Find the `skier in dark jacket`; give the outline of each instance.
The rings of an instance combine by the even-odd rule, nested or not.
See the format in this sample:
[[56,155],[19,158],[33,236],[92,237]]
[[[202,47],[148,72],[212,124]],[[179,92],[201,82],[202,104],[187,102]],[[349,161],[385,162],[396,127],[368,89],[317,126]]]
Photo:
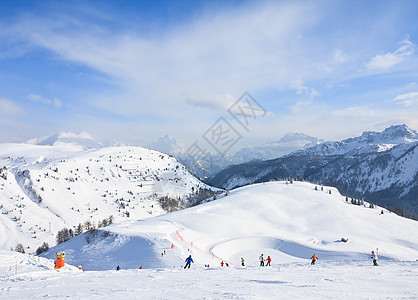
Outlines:
[[377,250],[376,253],[373,251],[371,253],[371,257],[373,261],[374,266],[378,266],[378,262],[377,264],[378,259]]
[[189,257],[185,259],[186,264],[184,268],[184,269],[189,268],[190,268],[192,262],[193,264],[194,262],[190,254]]

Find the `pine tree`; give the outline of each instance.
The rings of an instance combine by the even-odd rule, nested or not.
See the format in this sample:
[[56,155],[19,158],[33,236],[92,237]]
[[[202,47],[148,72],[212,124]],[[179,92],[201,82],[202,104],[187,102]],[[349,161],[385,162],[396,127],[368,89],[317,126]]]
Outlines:
[[38,255],[48,250],[49,248],[49,247],[48,243],[44,242],[38,249],[37,247],[36,254],[37,255]]
[[61,229],[63,230],[58,231],[57,236],[57,244],[61,244],[61,243],[65,242],[71,238],[69,230],[66,228]]
[[25,253],[24,246],[20,243],[18,244],[17,245],[15,249],[15,251],[21,253]]
[[83,233],[83,227],[81,223],[80,222],[75,231],[75,235],[79,235]]

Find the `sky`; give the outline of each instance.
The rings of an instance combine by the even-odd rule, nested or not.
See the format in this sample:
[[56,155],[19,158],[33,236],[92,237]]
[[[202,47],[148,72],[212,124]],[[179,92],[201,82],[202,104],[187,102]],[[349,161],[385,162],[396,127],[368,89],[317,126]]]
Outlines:
[[393,124],[406,124],[413,129],[418,129],[418,1],[412,1],[167,1],[16,1],[2,0],[0,4],[0,143],[20,142],[58,132],[86,132],[105,143],[123,142],[130,145],[147,146],[162,136],[169,135],[187,145],[197,142],[204,147],[209,147],[208,139],[215,138],[214,129],[233,132],[241,137],[234,147],[238,148],[277,140],[288,132],[300,132],[327,140],[339,140],[358,135],[367,130],[380,131]]

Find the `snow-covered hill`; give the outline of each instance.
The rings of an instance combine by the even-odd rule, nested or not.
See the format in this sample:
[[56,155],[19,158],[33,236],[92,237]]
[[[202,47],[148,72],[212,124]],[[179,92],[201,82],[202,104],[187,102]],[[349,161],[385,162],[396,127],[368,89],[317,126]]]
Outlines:
[[[57,232],[65,227],[75,232],[79,224],[93,226],[112,216],[114,222],[132,218],[136,220],[166,213],[166,211],[186,207],[210,195],[209,188],[189,173],[184,166],[177,162],[174,158],[159,152],[138,147],[116,147],[93,149],[66,146],[44,146],[25,144],[1,144],[0,149],[0,233],[0,249],[12,249],[19,243],[23,244],[27,252],[32,253],[44,242],[55,245]],[[160,202],[161,198],[165,198],[164,210]]]
[[277,159],[266,161],[255,161],[229,167],[207,180],[209,184],[228,189],[253,183],[274,180],[278,178],[303,178],[309,181],[337,187],[342,193],[351,197],[359,198],[398,210],[400,214],[405,214],[418,216],[418,134],[404,125],[392,126],[381,132],[365,132],[362,136],[345,140],[340,142],[327,142]]
[[[360,206],[351,204],[334,188],[326,187],[322,191],[310,183],[300,182],[289,183],[281,182],[271,182],[244,187],[231,191],[229,195],[217,200],[194,207],[146,220],[130,220],[81,235],[46,252],[42,256],[53,258],[54,253],[61,250],[66,251],[69,262],[89,270],[113,270],[118,265],[123,269],[152,268],[180,268],[184,263],[184,258],[191,254],[200,268],[205,265],[218,266],[222,260],[233,266],[239,266],[241,257],[245,258],[247,266],[257,266],[260,253],[271,256],[273,266],[289,263],[307,263],[312,254],[316,253],[322,261],[339,261],[344,264],[354,261],[368,262],[370,251],[378,247],[381,260],[418,260],[418,242],[416,238],[418,222],[400,217],[379,207],[369,208],[368,204]],[[342,238],[348,239],[348,242],[341,242]]]

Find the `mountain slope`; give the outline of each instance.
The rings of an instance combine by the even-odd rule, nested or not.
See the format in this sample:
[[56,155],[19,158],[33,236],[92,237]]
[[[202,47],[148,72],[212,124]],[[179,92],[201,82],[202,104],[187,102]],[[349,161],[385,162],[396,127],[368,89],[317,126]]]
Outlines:
[[[299,182],[290,185],[283,182],[271,182],[264,184],[258,184],[237,189],[221,199],[183,210],[150,219],[138,221],[126,221],[119,224],[114,224],[95,232],[86,233],[52,249],[41,255],[51,259],[57,250],[64,250],[69,260],[76,264],[80,264],[91,270],[113,269],[119,264],[123,269],[173,267],[179,268],[184,262],[184,258],[192,254],[198,267],[207,264],[217,266],[223,260],[234,266],[240,265],[240,258],[245,257],[247,266],[257,265],[259,253],[272,256],[274,265],[295,262],[307,262],[313,253],[317,254],[321,261],[368,261],[370,251],[379,247],[380,260],[415,260],[418,256],[418,244],[415,237],[418,226],[417,222],[396,215],[378,207],[373,209],[348,203],[335,188],[326,187],[324,191],[316,191],[311,183]],[[341,241],[343,237],[349,240],[345,243]]]
[[361,198],[387,207],[391,206],[405,211],[410,215],[418,215],[418,136],[416,132],[403,125],[389,127],[381,133],[371,132],[366,132],[362,136],[338,142],[327,142],[277,159],[266,161],[259,161],[228,167],[206,181],[210,184],[228,189],[252,183],[292,177],[337,187],[342,193],[351,197]]
[[[115,222],[130,218],[141,219],[166,213],[166,210],[179,209],[193,204],[204,196],[208,197],[212,194],[209,187],[187,172],[184,166],[168,155],[159,152],[138,147],[118,147],[102,148],[94,150],[77,147],[59,146],[38,146],[26,144],[2,144],[0,148],[0,167],[3,171],[0,177],[0,248],[9,249],[20,242],[26,247],[26,251],[33,253],[44,241],[53,246],[56,241],[56,233],[65,226],[75,232],[77,224],[89,222],[96,225],[111,216]],[[164,211],[160,198],[165,198]],[[87,223],[85,227],[94,225]]]

